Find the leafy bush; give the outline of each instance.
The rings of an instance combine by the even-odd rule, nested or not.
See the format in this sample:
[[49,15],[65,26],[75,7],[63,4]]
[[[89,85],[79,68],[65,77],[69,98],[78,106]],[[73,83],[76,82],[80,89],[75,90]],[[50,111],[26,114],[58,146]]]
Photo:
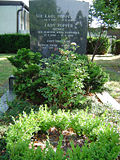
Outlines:
[[97,91],[101,91],[105,82],[109,79],[106,73],[102,71],[101,67],[96,66],[96,64],[88,60],[87,56],[77,54],[72,51],[64,50],[60,49],[61,55],[59,55],[53,56],[47,59],[41,57],[39,53],[34,53],[27,49],[21,49],[16,56],[12,58],[8,58],[12,64],[16,67],[17,70],[13,73],[16,77],[15,86],[15,91],[17,95],[21,98],[28,99],[32,102],[36,104],[36,103],[41,104],[46,103],[50,105],[48,106],[55,106],[60,108],[64,107],[64,108],[73,106],[77,106],[78,104],[82,104],[84,103],[86,99],[85,94],[90,92]]
[[120,39],[116,40],[114,40],[112,46],[112,50],[113,54],[118,55],[120,54]]
[[85,66],[87,66],[86,73],[87,71],[88,75],[84,80],[84,83],[85,89],[87,93],[91,92],[95,93],[93,92],[100,92],[104,90],[104,84],[108,81],[109,77],[107,73],[105,72],[103,72],[102,68],[95,63],[91,62],[90,62]]
[[16,56],[8,58],[9,60],[17,69],[14,74],[16,78],[15,83],[15,91],[18,96],[19,94],[19,98],[26,99],[24,100],[28,99],[32,100],[36,104],[41,101],[43,102],[43,98],[42,96],[37,90],[40,85],[42,86],[44,85],[40,72],[41,71],[43,70],[42,66],[41,55],[40,53],[35,53],[29,50],[30,49],[24,49],[24,48],[20,50],[19,49]]
[[20,50],[18,50],[17,55],[14,57],[8,57],[8,59],[12,64],[13,65],[18,69],[26,69],[28,64],[29,65],[36,63],[35,64],[39,65],[41,61],[40,62],[41,58],[41,54],[37,52],[38,53],[35,53],[31,51],[30,50],[30,49],[23,48]]
[[[88,159],[89,160],[101,160],[99,159],[104,160],[104,159],[107,160],[116,160],[116,158],[117,158],[119,154],[120,146],[116,145],[118,144],[118,135],[116,133],[112,132],[111,131],[109,127],[108,135],[111,134],[111,139],[107,138],[107,134],[105,137],[104,134],[105,133],[101,131],[102,138],[103,136],[104,138],[102,139],[101,137],[101,140],[97,140],[96,142],[93,142],[89,144],[87,142],[81,149],[78,145],[76,148],[73,146],[72,145],[72,150],[69,150],[68,152],[70,156],[70,160],[73,159],[71,160],[77,159],[84,160]],[[82,153],[81,151],[82,149]]]
[[[65,112],[60,110],[55,114],[51,115],[51,111],[47,111],[47,108],[43,109],[43,107],[41,107],[38,112],[34,113],[32,110],[29,116],[25,113],[21,115],[19,115],[19,120],[14,120],[14,124],[10,126],[8,131],[7,132],[7,150],[10,154],[10,158],[13,160],[18,159],[31,159],[31,158],[35,160],[40,159],[44,159],[48,160],[51,159],[55,160],[62,159],[68,159],[72,160],[77,159],[83,160],[88,159],[94,159],[98,160],[101,159],[114,160],[118,157],[120,149],[119,140],[119,135],[113,125],[111,129],[111,124],[107,122],[105,122],[106,117],[105,116],[97,117],[98,116],[93,117],[93,115],[89,114],[85,111],[80,111],[77,113],[73,113]],[[46,148],[42,151],[39,147],[35,150],[32,147],[31,149],[28,147],[33,133],[36,131],[36,132],[40,130],[46,131],[53,126],[58,126],[56,127],[62,130],[65,128],[74,127],[74,131],[81,135],[81,134],[88,135],[88,138],[92,140],[90,144],[86,141],[85,145],[80,148],[79,146],[75,147],[74,146],[72,142],[71,141],[71,145],[72,149],[68,149],[66,156],[61,148],[62,142],[62,136],[60,139],[56,152],[47,144]],[[63,121],[64,117],[65,119],[65,124]]]
[[19,50],[17,49],[26,48],[30,48],[30,38],[29,34],[24,35],[26,34],[3,34],[1,35],[0,36],[0,53],[15,53]]
[[[110,45],[109,39],[104,37],[101,37],[100,41],[99,42],[99,47],[97,51],[98,56],[99,55],[103,55],[107,53]],[[98,38],[96,37],[91,37],[93,38],[89,37],[87,39],[87,54],[93,54],[94,49],[98,40]]]
[[[86,73],[83,65],[85,60],[83,56],[82,59],[81,56],[68,51],[62,51],[64,50],[60,51],[63,52],[61,56],[57,56],[54,58],[51,57],[45,61],[44,62],[46,66],[42,75],[45,79],[46,86],[42,88],[38,88],[38,90],[47,100],[46,102],[52,106],[53,105],[55,105],[59,107],[60,108],[79,104],[79,103],[83,103],[85,99],[84,94],[85,93],[83,83],[84,78],[87,76],[87,73]],[[83,57],[84,60],[82,60]],[[63,54],[65,53],[66,55]]]
[[[63,160],[67,159],[65,158],[63,150],[61,149],[61,145],[60,141],[59,144],[58,144],[56,152],[55,153],[53,149],[47,142],[46,150],[45,148],[42,152],[41,148],[38,147],[35,151],[34,148],[29,149],[29,143],[27,140],[26,142],[22,142],[18,144],[16,143],[14,147],[12,149],[13,156],[11,153],[11,160],[20,160],[21,158],[25,160],[51,160],[51,159],[54,160]],[[16,151],[15,155],[14,153],[14,148],[17,148],[15,149]]]

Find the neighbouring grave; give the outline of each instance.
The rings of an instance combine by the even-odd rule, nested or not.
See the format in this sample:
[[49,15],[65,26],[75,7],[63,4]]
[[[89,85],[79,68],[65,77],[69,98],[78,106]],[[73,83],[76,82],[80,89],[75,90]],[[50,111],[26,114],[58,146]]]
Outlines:
[[6,112],[8,109],[9,108],[7,103],[10,102],[12,102],[15,98],[16,96],[14,92],[13,91],[13,80],[15,80],[15,78],[12,74],[9,78],[9,90],[7,90],[7,92],[3,94],[3,95],[0,99],[0,114]]
[[86,52],[87,32],[87,24],[88,16],[89,4],[90,3],[77,0],[30,0],[30,24],[31,44],[31,50],[41,52],[44,57],[49,57],[54,50],[54,53],[58,54],[58,48],[63,47],[64,43],[63,44],[64,40],[68,45],[72,42],[76,43],[78,47],[76,50],[77,53],[83,54]]
[[15,99],[16,95],[12,92],[8,91],[6,93],[5,92],[1,98],[0,105],[0,113],[5,113],[8,109],[9,108],[7,103],[10,102],[11,102]]
[[111,107],[115,110],[119,110],[120,112],[120,105],[114,98],[109,95],[109,93],[108,93],[104,91],[105,92],[100,93],[96,93],[96,95],[100,101],[102,103],[106,105],[112,106]]

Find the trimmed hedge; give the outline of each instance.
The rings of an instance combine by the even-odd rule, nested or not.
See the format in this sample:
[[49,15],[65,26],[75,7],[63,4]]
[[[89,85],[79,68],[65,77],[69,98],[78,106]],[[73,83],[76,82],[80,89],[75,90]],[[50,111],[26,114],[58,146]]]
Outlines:
[[[0,53],[16,53],[19,49],[24,48],[29,49],[30,47],[30,35],[28,34],[4,34],[0,35]],[[99,48],[97,52],[98,55],[103,55],[107,53],[110,45],[109,39],[107,38],[102,37],[100,41],[101,46]],[[89,36],[87,39],[87,54],[93,54],[94,49],[95,45],[97,42],[98,38],[94,37],[92,37],[92,40]],[[120,45],[118,43],[120,42],[117,42],[118,45],[117,46],[118,49],[116,50],[120,50],[119,47]]]
[[16,53],[19,49],[24,48],[28,48],[29,50],[30,46],[30,35],[28,34],[2,34],[4,35],[0,35],[0,53]]
[[112,53],[116,55],[119,55],[120,53],[120,39],[116,40],[115,40],[112,45]]
[[[99,44],[100,42],[99,47],[97,51],[97,55],[103,55],[107,53],[110,45],[109,39],[104,37],[101,37],[100,41]],[[87,39],[87,54],[93,54],[95,46],[99,38],[97,37],[91,37],[93,38],[89,37]]]

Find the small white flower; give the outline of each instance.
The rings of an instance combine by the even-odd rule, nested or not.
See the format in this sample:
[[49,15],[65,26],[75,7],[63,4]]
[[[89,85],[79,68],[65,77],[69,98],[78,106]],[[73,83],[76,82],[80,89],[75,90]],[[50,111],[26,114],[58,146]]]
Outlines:
[[74,42],[72,42],[71,45],[75,46],[78,45]]

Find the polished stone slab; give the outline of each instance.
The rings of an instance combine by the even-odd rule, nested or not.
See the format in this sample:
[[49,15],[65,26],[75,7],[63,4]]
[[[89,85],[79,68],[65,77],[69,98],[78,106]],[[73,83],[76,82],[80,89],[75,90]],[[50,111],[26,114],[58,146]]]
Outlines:
[[31,48],[33,51],[37,51],[41,52],[44,57],[49,57],[52,52],[56,53],[57,55],[58,48],[62,47],[64,46],[64,42],[69,45],[70,45],[70,43],[74,42],[77,44],[77,48],[76,52],[83,54],[86,52],[87,32],[88,20],[88,16],[89,4],[90,3],[76,0],[30,0],[30,24],[31,44]]

